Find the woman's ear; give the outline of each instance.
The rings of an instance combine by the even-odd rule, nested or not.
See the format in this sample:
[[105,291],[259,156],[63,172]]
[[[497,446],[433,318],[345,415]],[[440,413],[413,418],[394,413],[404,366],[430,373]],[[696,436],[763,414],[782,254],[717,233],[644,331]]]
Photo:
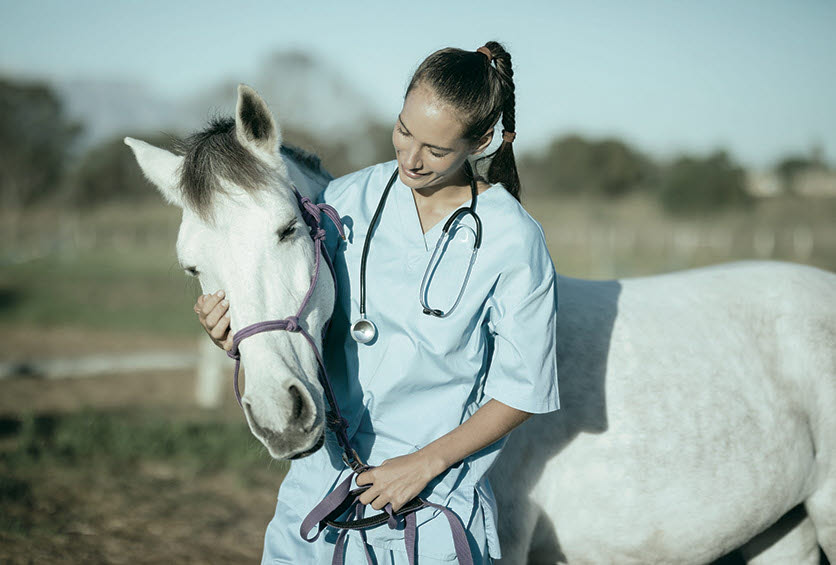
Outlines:
[[494,130],[491,128],[479,139],[475,148],[470,153],[476,155],[483,153],[490,144],[492,142]]

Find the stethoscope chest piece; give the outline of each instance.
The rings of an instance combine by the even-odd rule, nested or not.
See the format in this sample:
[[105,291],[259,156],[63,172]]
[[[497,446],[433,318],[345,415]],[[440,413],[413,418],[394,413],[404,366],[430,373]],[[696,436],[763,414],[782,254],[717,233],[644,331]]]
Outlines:
[[375,338],[377,331],[375,324],[364,317],[361,317],[354,322],[351,326],[350,331],[352,338],[357,342],[363,344],[369,343],[371,341]]
[[[468,282],[482,238],[481,220],[476,213],[477,190],[476,181],[470,165],[466,160],[464,167],[470,180],[471,196],[471,205],[455,210],[445,224],[422,279],[419,296],[423,314],[439,318],[444,318],[450,315],[460,302]],[[444,241],[451,237],[450,231],[453,223],[466,215],[470,215],[475,223],[475,238],[469,263],[459,292],[453,304],[447,311],[431,308],[427,303],[428,288],[430,273],[436,266],[435,262]],[[395,169],[383,191],[365,237],[361,258],[360,271],[360,297],[359,304],[360,318],[353,322],[350,329],[350,335],[357,343],[368,344],[375,339],[377,332],[375,324],[366,318],[365,293],[366,264],[371,236],[381,214],[390,190],[398,175],[398,169]],[[461,231],[460,239],[465,240],[469,239],[467,231]]]

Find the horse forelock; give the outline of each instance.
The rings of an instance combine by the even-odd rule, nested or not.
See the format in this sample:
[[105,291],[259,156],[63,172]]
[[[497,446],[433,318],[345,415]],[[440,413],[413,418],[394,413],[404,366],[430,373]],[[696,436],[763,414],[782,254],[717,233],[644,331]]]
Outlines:
[[180,173],[180,187],[187,205],[203,219],[210,219],[215,194],[225,192],[221,180],[228,181],[249,192],[256,192],[275,183],[277,179],[277,171],[269,164],[258,158],[238,141],[235,131],[235,120],[229,117],[213,118],[205,129],[193,134],[178,144],[177,149],[184,156]]

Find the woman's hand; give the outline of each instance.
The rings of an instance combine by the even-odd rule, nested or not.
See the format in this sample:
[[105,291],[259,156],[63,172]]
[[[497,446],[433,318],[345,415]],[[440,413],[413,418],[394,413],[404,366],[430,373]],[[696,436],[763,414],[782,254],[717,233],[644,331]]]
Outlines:
[[440,466],[432,464],[421,451],[387,460],[379,466],[358,475],[356,482],[358,486],[372,484],[370,488],[360,495],[359,501],[364,504],[370,504],[374,510],[382,510],[387,503],[391,503],[393,511],[397,511],[421,492],[431,480],[441,473],[434,471]]
[[390,502],[395,512],[423,490],[429,482],[452,465],[498,440],[529,418],[531,414],[506,405],[494,399],[490,399],[469,418],[453,430],[413,453],[384,461],[381,465],[358,475],[356,482],[358,486],[373,485],[360,495],[359,500],[377,510],[381,509]]
[[229,351],[232,346],[233,336],[229,329],[229,325],[230,321],[228,309],[229,305],[228,300],[224,299],[225,294],[223,290],[219,290],[215,294],[199,296],[195,305],[194,310],[198,317],[200,323],[215,344],[222,349]]

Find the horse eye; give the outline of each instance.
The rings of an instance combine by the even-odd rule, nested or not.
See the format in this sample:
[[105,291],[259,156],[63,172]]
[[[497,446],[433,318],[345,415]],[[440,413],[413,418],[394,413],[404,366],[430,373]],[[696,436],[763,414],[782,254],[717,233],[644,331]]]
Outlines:
[[279,240],[282,241],[291,236],[294,232],[296,228],[297,224],[294,219],[284,230],[279,233]]
[[195,268],[197,267],[188,267],[184,268],[184,270],[188,275],[194,277],[198,277],[199,275],[199,271]]

